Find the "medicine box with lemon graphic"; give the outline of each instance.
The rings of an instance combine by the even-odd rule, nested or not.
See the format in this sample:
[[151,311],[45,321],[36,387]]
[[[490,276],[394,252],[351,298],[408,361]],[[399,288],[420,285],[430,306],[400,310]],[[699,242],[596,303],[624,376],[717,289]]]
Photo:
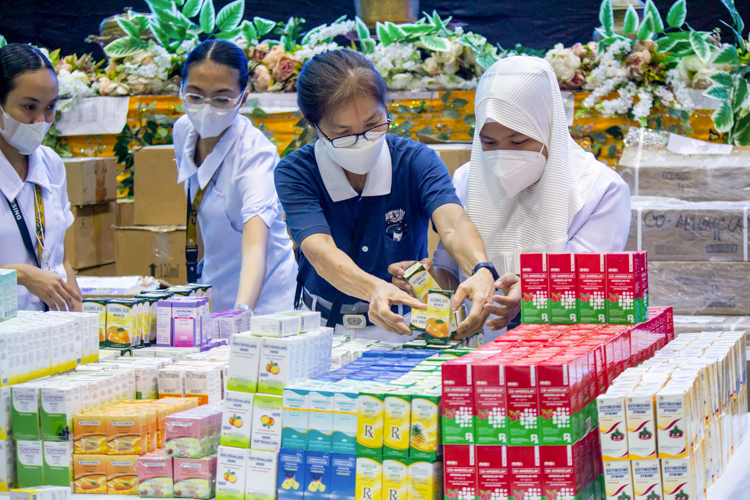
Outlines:
[[253,400],[252,424],[250,448],[256,450],[277,451],[281,445],[282,425],[283,397],[279,396],[263,394],[255,394]]
[[254,395],[250,393],[232,391],[226,390],[225,394],[220,443],[223,446],[231,446],[241,448],[250,448]]

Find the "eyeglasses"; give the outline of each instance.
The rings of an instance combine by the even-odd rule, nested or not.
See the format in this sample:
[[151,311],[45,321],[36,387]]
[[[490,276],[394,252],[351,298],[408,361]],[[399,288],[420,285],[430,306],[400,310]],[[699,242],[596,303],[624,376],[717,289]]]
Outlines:
[[345,148],[350,147],[356,144],[360,137],[364,137],[366,140],[373,141],[377,140],[387,133],[391,122],[389,117],[386,122],[369,129],[362,133],[358,134],[353,134],[331,139],[321,131],[320,132],[333,146],[335,148]]
[[200,110],[207,103],[211,105],[219,114],[226,113],[233,109],[241,100],[243,96],[242,92],[237,98],[233,98],[222,96],[218,96],[210,98],[207,98],[201,95],[192,93],[180,93],[180,97],[183,101],[183,105],[187,110],[194,111]]

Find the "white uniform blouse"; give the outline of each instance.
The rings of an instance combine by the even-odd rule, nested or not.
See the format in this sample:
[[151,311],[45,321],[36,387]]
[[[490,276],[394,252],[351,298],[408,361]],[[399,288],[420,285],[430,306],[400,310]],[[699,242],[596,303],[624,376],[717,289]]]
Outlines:
[[[187,116],[181,117],[175,124],[173,134],[179,175],[178,182],[184,182],[187,195],[187,180],[191,179],[190,200],[194,199],[198,186],[206,191],[198,213],[198,218],[204,249],[201,283],[211,284],[213,288],[212,309],[217,310],[232,309],[239,286],[242,255],[242,232],[244,223],[256,216],[260,217],[270,230],[266,261],[266,273],[262,290],[254,310],[255,314],[266,314],[292,309],[296,284],[297,265],[294,258],[292,244],[287,232],[282,206],[276,193],[273,174],[279,159],[276,147],[245,117],[238,115],[199,168],[193,162],[198,135]],[[213,177],[213,183],[206,189]]]
[[[72,225],[74,218],[71,212],[67,191],[65,167],[60,157],[50,148],[41,146],[29,156],[29,168],[26,180],[22,181],[15,170],[0,151],[0,191],[2,195],[0,202],[0,265],[26,264],[36,266],[35,262],[28,252],[23,242],[20,231],[7,201],[16,199],[22,212],[37,256],[39,243],[36,237],[35,184],[41,185],[42,189],[45,223],[45,249],[49,251],[49,270],[44,260],[40,264],[42,268],[57,274],[67,282],[67,274],[63,265],[65,231]],[[18,285],[18,306],[20,310],[43,310],[45,304],[25,288]]]

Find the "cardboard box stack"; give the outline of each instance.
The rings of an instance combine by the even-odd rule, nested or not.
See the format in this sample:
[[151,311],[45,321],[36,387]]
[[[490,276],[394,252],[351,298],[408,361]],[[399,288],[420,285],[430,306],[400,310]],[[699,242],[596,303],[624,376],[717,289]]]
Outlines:
[[522,325],[466,356],[449,361],[442,366],[442,435],[444,450],[446,498],[474,498],[486,495],[492,498],[600,498],[603,488],[597,416],[595,400],[624,370],[649,358],[673,338],[670,309],[652,309],[649,320],[639,325]]
[[747,395],[746,344],[744,332],[705,332],[700,334],[683,334],[642,365],[626,370],[597,400],[600,438],[607,499],[626,494],[631,498],[706,499],[706,490],[726,469],[728,462],[747,434]]
[[174,285],[186,284],[187,278],[185,264],[185,232],[186,216],[185,212],[186,200],[183,183],[177,183],[177,171],[174,161],[174,147],[170,146],[147,146],[136,151],[134,157],[134,198],[132,210],[132,220],[127,216],[120,217],[116,232],[116,269],[118,276],[141,275],[156,277]]
[[116,215],[117,181],[116,157],[99,157],[97,158],[69,158],[64,160],[66,172],[68,195],[75,221],[66,233],[65,244],[68,259],[77,274],[97,274],[98,268],[114,263],[115,258],[114,242]]

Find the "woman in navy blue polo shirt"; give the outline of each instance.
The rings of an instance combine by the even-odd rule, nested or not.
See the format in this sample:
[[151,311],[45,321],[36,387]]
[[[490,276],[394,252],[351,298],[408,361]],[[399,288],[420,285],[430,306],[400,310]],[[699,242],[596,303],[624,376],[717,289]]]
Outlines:
[[460,204],[446,168],[434,151],[414,141],[386,134],[390,124],[386,107],[387,86],[368,58],[349,49],[318,54],[303,67],[298,79],[298,104],[305,118],[317,129],[320,140],[285,157],[275,170],[275,183],[293,239],[301,246],[299,281],[304,306],[320,311],[329,324],[341,329],[355,324],[365,327],[364,314],[369,316],[370,326],[355,332],[357,337],[402,342],[412,335],[403,317],[403,306],[423,309],[425,305],[392,284],[388,268],[391,263],[427,258],[427,226],[432,221],[445,247],[470,277],[457,290],[456,305],[468,297],[475,306],[457,331],[461,337],[480,330],[488,314],[483,306],[492,302],[497,276],[487,257],[483,241]]

